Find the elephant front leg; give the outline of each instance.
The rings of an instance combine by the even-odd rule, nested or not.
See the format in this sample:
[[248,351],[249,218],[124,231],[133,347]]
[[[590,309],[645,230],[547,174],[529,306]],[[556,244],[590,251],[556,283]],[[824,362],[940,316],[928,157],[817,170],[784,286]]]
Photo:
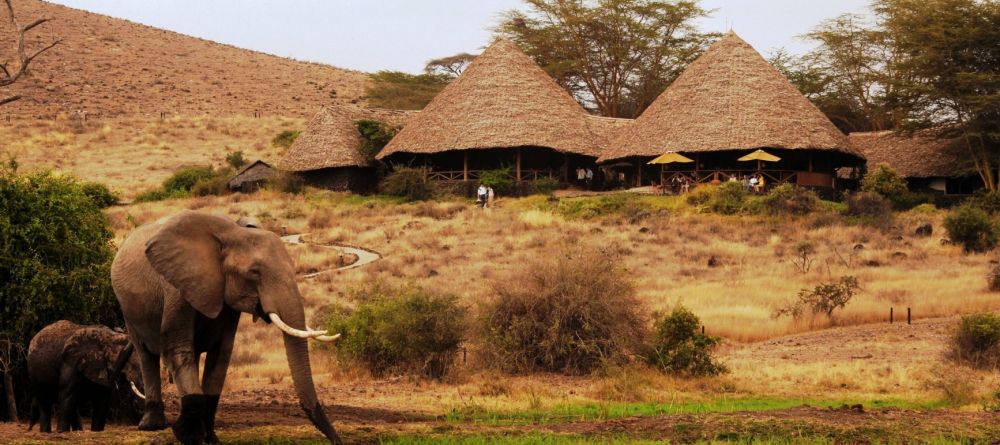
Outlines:
[[239,321],[240,313],[231,311],[223,315],[229,320],[220,320],[228,325],[222,329],[223,337],[216,346],[206,353],[205,366],[202,382],[202,388],[206,401],[206,410],[204,422],[206,433],[205,442],[211,444],[220,442],[214,431],[215,420],[217,409],[227,372],[233,349],[234,338]]
[[164,405],[162,399],[160,370],[159,366],[160,362],[160,356],[150,353],[144,348],[137,347],[135,352],[139,354],[142,368],[142,375],[145,397],[145,408],[143,416],[138,426],[139,430],[148,431],[155,431],[165,429],[168,425],[164,412]]
[[186,342],[182,344],[169,346],[167,352],[178,392],[181,397],[181,412],[172,427],[175,436],[183,445],[201,445],[206,437],[206,433],[204,421],[206,413],[206,399],[203,393],[198,380],[198,358],[190,342]]
[[60,369],[60,373],[58,395],[57,432],[66,432],[72,429],[81,429],[79,425],[79,416],[77,410],[78,387],[79,385],[77,371],[71,367],[64,364]]
[[91,431],[99,432],[105,429],[106,422],[110,407],[111,399],[111,388],[103,388],[94,394],[92,402]]

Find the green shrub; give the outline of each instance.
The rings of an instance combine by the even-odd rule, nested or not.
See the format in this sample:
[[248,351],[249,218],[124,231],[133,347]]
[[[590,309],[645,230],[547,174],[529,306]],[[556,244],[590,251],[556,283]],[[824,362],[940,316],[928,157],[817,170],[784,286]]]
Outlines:
[[713,186],[699,186],[685,196],[685,202],[689,205],[701,207],[708,204],[712,201],[715,192]]
[[887,227],[893,218],[892,208],[889,202],[880,194],[869,192],[860,192],[850,195],[847,199],[847,205],[846,214],[851,217],[864,224],[880,227]]
[[948,233],[951,241],[962,245],[965,252],[987,252],[996,247],[998,240],[998,229],[987,212],[979,208],[966,204],[960,206],[944,219],[944,226]]
[[981,190],[972,197],[967,199],[966,203],[973,207],[978,208],[990,214],[997,214],[1000,210],[1000,191]]
[[835,309],[844,308],[860,289],[857,279],[852,276],[842,276],[838,282],[830,283],[821,283],[813,289],[803,289],[799,291],[797,299],[785,306],[775,310],[774,317],[789,315],[797,319],[805,315],[807,310],[814,315],[822,314],[831,317]]
[[894,170],[886,164],[879,164],[874,171],[867,173],[861,182],[861,191],[878,194],[890,202],[892,207],[898,210],[908,210],[922,204],[930,202],[930,198],[926,195],[912,192],[908,188],[906,180]]
[[159,201],[169,199],[174,199],[185,198],[190,195],[186,192],[180,191],[168,192],[159,187],[158,189],[154,189],[143,192],[136,196],[133,201],[137,203]]
[[480,172],[479,182],[489,187],[493,187],[495,194],[502,194],[506,195],[512,192],[514,183],[511,177],[511,169],[508,167]]
[[110,266],[113,255],[112,247],[113,234],[99,205],[89,196],[85,186],[72,177],[40,172],[20,175],[12,168],[0,167],[0,240],[0,339],[9,340],[26,347],[32,335],[48,324],[61,319],[82,323],[100,323],[116,326],[122,326],[122,317],[110,283]]
[[267,180],[267,188],[273,191],[297,195],[303,193],[306,185],[304,179],[300,176],[292,172],[281,171]]
[[686,308],[678,306],[669,315],[656,322],[656,336],[647,360],[654,367],[664,372],[689,376],[695,376],[716,375],[727,371],[726,367],[715,359],[712,355],[714,348],[721,342],[721,338],[704,335],[699,331],[700,321],[696,315]]
[[348,315],[336,311],[327,318],[326,329],[343,334],[336,346],[339,359],[363,365],[373,376],[382,377],[391,373],[412,373],[440,380],[448,372],[467,331],[466,312],[458,303],[455,296],[437,294],[414,285],[394,287],[376,283],[354,291],[353,295],[360,303],[356,309]]
[[190,192],[198,181],[210,180],[217,176],[217,172],[210,166],[191,166],[189,167],[183,167],[174,172],[163,184],[163,190],[168,193],[173,192]]
[[228,165],[233,169],[237,171],[241,168],[247,165],[247,161],[244,157],[244,153],[241,151],[234,151],[227,154],[225,159]]
[[727,215],[731,215],[739,213],[744,209],[745,200],[748,193],[742,183],[729,181],[722,184],[716,187],[709,205],[713,212]]
[[534,186],[538,191],[538,192],[546,195],[550,194],[558,188],[559,184],[559,180],[555,178],[551,177],[544,177],[538,179],[534,181]]
[[428,177],[428,171],[422,168],[396,167],[394,171],[381,180],[379,187],[380,192],[389,195],[402,197],[411,201],[424,200],[429,199],[434,195],[435,189],[435,184]]
[[221,174],[211,178],[198,181],[191,189],[190,194],[196,196],[203,196],[214,195],[219,196],[229,194],[230,192],[228,185],[230,179],[228,174]]
[[993,313],[981,313],[962,317],[952,337],[949,354],[952,359],[977,368],[992,369],[1000,366],[1000,315]]
[[94,201],[97,206],[101,208],[106,208],[116,204],[120,201],[120,197],[109,189],[106,185],[96,182],[84,182],[80,184],[81,190],[84,194]]
[[804,215],[809,214],[818,209],[819,199],[813,191],[805,188],[786,183],[773,188],[761,199],[761,205],[764,211],[773,215]]
[[287,130],[283,131],[274,137],[271,142],[274,147],[286,149],[290,147],[296,139],[300,136],[301,132],[298,130]]
[[634,287],[627,273],[613,256],[597,250],[575,248],[553,253],[550,257],[531,260],[512,277],[495,281],[492,285],[492,296],[481,308],[480,327],[487,364],[509,372],[549,371],[570,374],[585,374],[626,361],[628,357],[637,353],[646,334],[646,321],[643,303],[636,297]]
[[589,197],[559,200],[558,210],[563,216],[574,218],[591,218],[614,215],[620,215],[631,221],[637,221],[649,215],[652,209],[651,205],[641,199],[638,195],[627,193],[604,195],[597,197]]
[[373,161],[378,153],[387,145],[396,134],[398,130],[389,126],[381,121],[364,119],[356,122],[356,126],[362,138],[358,148],[359,152],[363,158],[369,161]]

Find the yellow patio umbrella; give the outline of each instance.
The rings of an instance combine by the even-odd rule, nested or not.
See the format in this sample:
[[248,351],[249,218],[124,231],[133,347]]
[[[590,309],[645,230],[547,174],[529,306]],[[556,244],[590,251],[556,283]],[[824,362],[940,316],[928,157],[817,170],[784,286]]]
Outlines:
[[761,161],[770,162],[776,162],[781,160],[781,158],[766,152],[761,149],[759,149],[749,154],[738,158],[738,161],[757,161],[758,170],[761,170]]
[[648,162],[648,164],[659,164],[682,163],[690,163],[695,161],[693,160],[673,151],[668,151],[668,152]]

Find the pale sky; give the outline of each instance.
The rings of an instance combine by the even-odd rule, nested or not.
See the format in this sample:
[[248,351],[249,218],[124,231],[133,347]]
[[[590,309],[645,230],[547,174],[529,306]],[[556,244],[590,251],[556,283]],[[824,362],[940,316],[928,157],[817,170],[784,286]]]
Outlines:
[[[125,19],[198,37],[277,55],[369,72],[385,69],[419,73],[428,60],[461,52],[478,53],[490,40],[490,28],[496,23],[500,12],[523,6],[520,0],[144,0],[53,0],[60,4]],[[714,11],[711,17],[697,22],[702,31],[735,31],[766,56],[774,49],[781,47],[798,54],[806,52],[811,45],[798,37],[824,20],[846,13],[866,13],[871,0],[701,0],[701,7]]]

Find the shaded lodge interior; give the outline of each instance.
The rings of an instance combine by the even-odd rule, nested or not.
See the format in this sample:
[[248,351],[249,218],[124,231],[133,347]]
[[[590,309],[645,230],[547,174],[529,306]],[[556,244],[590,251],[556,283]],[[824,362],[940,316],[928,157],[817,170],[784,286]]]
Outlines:
[[565,183],[573,182],[576,168],[588,168],[595,169],[595,157],[571,153],[562,153],[547,147],[525,146],[524,147],[454,150],[425,154],[398,153],[386,159],[391,165],[402,165],[428,168],[431,179],[445,181],[476,181],[483,171],[509,168],[511,180],[531,181],[546,177],[551,177]]

